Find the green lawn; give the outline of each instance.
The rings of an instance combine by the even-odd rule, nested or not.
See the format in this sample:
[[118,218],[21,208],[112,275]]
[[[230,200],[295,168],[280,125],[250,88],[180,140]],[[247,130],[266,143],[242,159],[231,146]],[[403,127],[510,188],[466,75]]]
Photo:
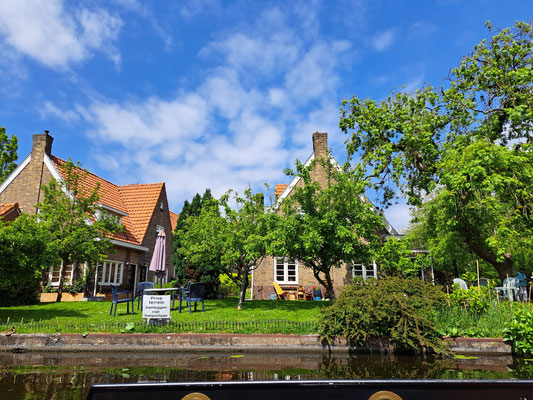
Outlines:
[[237,311],[237,298],[227,298],[222,300],[206,300],[205,305],[205,312],[194,312],[190,314],[186,308],[180,313],[172,311],[172,324],[165,326],[147,326],[142,323],[142,313],[136,309],[134,315],[126,314],[126,303],[121,303],[118,307],[116,317],[109,316],[111,302],[80,302],[42,303],[30,306],[8,307],[0,308],[0,332],[12,327],[19,333],[88,332],[224,332],[247,333],[292,333],[305,334],[316,333],[316,322],[322,308],[329,305],[329,301],[284,301],[260,300],[246,301],[242,311]]

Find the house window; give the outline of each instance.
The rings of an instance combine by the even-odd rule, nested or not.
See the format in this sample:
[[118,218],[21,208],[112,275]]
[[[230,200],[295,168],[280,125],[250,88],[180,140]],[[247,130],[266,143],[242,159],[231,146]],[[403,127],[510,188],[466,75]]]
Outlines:
[[280,257],[274,257],[274,278],[275,282],[283,284],[298,284],[298,263],[296,260]]
[[109,285],[114,284],[118,285],[122,284],[124,266],[123,262],[110,261],[108,260],[103,263],[98,269],[98,281],[100,285]]
[[[50,268],[49,275],[49,286],[59,286],[60,275],[63,268],[63,262],[61,265]],[[64,276],[64,284],[72,284],[73,272],[73,265],[69,264],[65,267]]]
[[370,277],[377,278],[377,268],[375,263],[374,262],[372,267],[368,267],[363,264],[354,263],[353,265],[352,263],[352,277],[355,278],[357,277],[362,278],[365,280]]

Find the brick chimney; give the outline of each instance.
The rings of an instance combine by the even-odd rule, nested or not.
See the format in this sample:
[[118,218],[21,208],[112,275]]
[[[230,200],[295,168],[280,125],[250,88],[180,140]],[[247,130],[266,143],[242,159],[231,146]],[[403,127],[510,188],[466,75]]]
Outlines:
[[313,151],[315,155],[315,158],[326,158],[328,149],[327,142],[327,132],[320,132],[316,131],[313,135],[312,137],[313,143]]
[[51,151],[53,139],[53,137],[49,135],[49,131],[45,130],[43,134],[34,134],[33,136],[32,151],[32,155],[39,155],[39,158],[42,160],[45,154],[49,156],[51,155]]

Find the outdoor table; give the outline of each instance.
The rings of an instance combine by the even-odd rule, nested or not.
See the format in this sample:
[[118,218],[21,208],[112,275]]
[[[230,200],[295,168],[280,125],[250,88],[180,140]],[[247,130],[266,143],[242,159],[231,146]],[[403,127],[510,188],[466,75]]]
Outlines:
[[183,288],[149,288],[145,289],[145,292],[162,293],[168,292],[172,292],[171,296],[172,302],[171,310],[174,310],[175,299],[175,295],[176,291],[179,291],[181,297],[181,290],[179,290]]

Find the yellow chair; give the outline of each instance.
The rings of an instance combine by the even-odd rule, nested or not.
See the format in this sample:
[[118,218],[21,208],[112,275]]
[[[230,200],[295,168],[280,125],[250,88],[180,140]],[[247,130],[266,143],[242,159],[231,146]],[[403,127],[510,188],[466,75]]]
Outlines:
[[275,299],[282,300],[287,300],[287,298],[288,292],[283,290],[279,285],[277,282],[273,282],[273,285],[276,292],[277,298]]

